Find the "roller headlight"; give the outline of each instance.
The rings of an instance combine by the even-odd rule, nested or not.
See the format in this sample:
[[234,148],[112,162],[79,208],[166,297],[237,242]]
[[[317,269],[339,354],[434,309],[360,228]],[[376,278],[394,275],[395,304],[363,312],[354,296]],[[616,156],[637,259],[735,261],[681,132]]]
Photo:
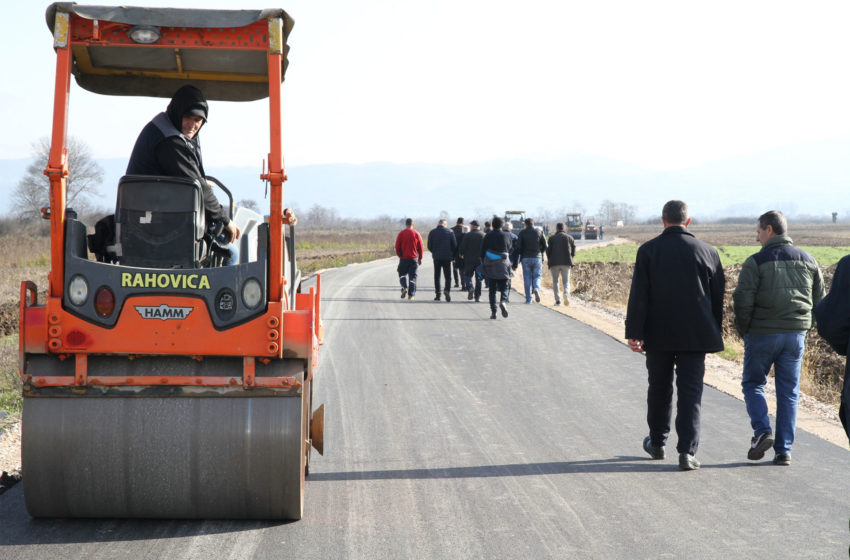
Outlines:
[[242,298],[243,302],[247,308],[252,309],[256,308],[262,300],[262,288],[260,282],[254,278],[250,278],[244,283],[242,290]]
[[72,304],[79,307],[85,304],[88,298],[89,288],[87,281],[83,276],[78,274],[72,277],[68,289],[68,296]]

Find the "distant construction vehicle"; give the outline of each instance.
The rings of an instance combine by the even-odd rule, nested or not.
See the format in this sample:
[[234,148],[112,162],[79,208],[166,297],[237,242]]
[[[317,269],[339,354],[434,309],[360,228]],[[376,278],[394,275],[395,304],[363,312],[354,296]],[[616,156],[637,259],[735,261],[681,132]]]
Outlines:
[[581,213],[567,213],[566,217],[567,223],[566,222],[567,231],[573,238],[578,240],[582,238],[583,225],[582,222],[582,217]]
[[591,239],[595,240],[599,238],[599,227],[596,223],[594,217],[589,217],[586,222],[584,229],[584,236],[585,240]]
[[526,214],[524,210],[506,210],[505,212],[504,219],[505,223],[511,223],[514,230],[520,230],[525,227],[524,225],[524,221],[526,217]]

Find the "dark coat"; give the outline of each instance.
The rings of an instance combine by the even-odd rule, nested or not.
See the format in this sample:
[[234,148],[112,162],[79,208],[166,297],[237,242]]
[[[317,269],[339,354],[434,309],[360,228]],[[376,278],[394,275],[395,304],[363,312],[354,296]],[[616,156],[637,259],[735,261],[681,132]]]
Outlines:
[[[483,264],[484,275],[488,278],[498,280],[510,278],[511,261],[510,257],[513,247],[512,233],[502,230],[492,230],[485,235],[482,242],[480,254]],[[499,255],[501,259],[492,259],[487,256],[488,251],[492,255]]]
[[485,235],[485,233],[479,229],[475,229],[466,233],[460,243],[458,250],[458,254],[463,256],[464,262],[464,271],[467,275],[476,267],[481,264],[481,248]]
[[547,247],[547,243],[545,238],[541,232],[532,226],[526,226],[517,235],[518,239],[517,248],[517,252],[520,258],[540,258],[542,254],[546,252]]
[[[818,332],[838,354],[847,356],[850,343],[850,254],[841,259],[836,268],[829,293],[820,301],[814,309]],[[845,363],[845,373],[840,402],[839,415],[846,433],[850,438],[850,358]]]
[[565,232],[561,231],[554,234],[549,238],[546,250],[548,261],[548,266],[573,266],[574,262],[573,258],[576,250],[575,243],[572,237]]
[[427,248],[432,254],[433,260],[448,261],[452,261],[457,249],[457,242],[454,234],[451,229],[439,225],[428,233]]
[[181,134],[182,116],[192,109],[199,108],[207,115],[207,104],[200,90],[192,86],[184,86],[175,93],[165,112],[159,114],[144,127],[136,141],[126,171],[127,175],[149,175],[183,177],[198,180],[202,187],[207,220],[216,219],[222,221],[226,226],[229,221],[226,212],[207,183],[202,160],[199,138],[200,131],[191,140]]
[[721,330],[725,283],[725,276],[716,250],[710,245],[697,239],[682,226],[670,226],[659,236],[643,244],[638,250],[628,303],[625,337],[644,341],[644,350],[651,351],[716,352],[723,349]]
[[454,255],[456,260],[458,259],[460,246],[465,235],[464,228],[463,224],[458,224],[450,228],[453,232],[455,236],[457,244],[458,249]]

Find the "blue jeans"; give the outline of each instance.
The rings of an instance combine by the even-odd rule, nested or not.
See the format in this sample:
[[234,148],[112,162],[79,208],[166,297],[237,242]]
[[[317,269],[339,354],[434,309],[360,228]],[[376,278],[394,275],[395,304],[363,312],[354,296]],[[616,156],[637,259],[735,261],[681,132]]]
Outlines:
[[790,453],[795,435],[801,364],[805,346],[805,332],[789,332],[785,333],[756,335],[748,333],[745,337],[745,350],[742,385],[746,407],[755,436],[764,433],[771,433],[771,429],[764,389],[770,366],[774,366],[777,404],[776,415],[776,425],[774,449],[776,453]]
[[539,291],[542,273],[542,258],[522,258],[521,261],[523,272],[523,276],[526,302],[531,302],[532,291]]

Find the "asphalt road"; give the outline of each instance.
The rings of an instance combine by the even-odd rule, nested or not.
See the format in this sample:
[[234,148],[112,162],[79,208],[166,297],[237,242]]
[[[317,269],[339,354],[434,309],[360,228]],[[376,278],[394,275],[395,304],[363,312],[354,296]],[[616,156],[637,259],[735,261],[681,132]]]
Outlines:
[[570,318],[513,295],[509,319],[489,320],[488,305],[469,302],[459,294],[449,303],[433,301],[432,266],[421,267],[420,289],[414,301],[400,300],[394,261],[386,260],[327,272],[323,278],[325,339],[315,397],[326,406],[325,457],[314,455],[303,521],[292,523],[89,520],[32,520],[24,510],[21,484],[0,497],[0,559],[93,558],[315,558],[319,559],[492,558],[765,558],[848,558],[850,503],[848,450],[799,430],[791,467],[776,467],[768,460],[754,464],[745,459],[751,433],[743,402],[707,387],[704,393],[700,471],[679,472],[673,435],[666,461],[652,461],[644,454],[646,373],[642,358],[617,341]]

